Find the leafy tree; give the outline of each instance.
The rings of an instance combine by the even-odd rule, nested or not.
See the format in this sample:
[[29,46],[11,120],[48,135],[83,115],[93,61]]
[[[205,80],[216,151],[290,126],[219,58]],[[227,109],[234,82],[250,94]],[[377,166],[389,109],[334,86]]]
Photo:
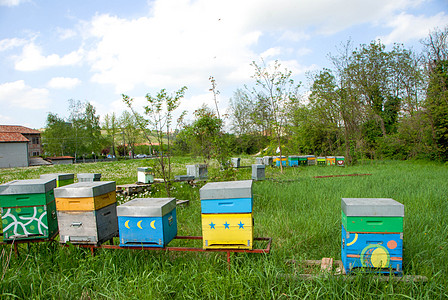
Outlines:
[[66,155],[71,154],[70,142],[71,128],[72,130],[71,124],[67,122],[56,114],[48,113],[44,132],[42,134],[43,145],[46,155],[59,155],[63,156]]
[[104,118],[103,129],[106,130],[108,137],[110,144],[111,142],[112,148],[112,155],[116,157],[116,152],[115,148],[116,142],[116,136],[119,132],[119,123],[115,113],[110,114],[112,115],[107,114]]

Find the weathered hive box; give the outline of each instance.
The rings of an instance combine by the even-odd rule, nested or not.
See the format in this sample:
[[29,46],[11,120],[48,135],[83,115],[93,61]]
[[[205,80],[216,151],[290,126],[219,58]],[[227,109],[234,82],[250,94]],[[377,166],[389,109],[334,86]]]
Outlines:
[[74,183],[74,174],[70,173],[52,173],[50,174],[44,174],[40,175],[40,178],[43,179],[56,179],[56,186],[59,187]]
[[34,239],[51,238],[57,233],[58,227],[56,210],[53,190],[56,186],[56,179],[33,179],[31,180],[16,180],[0,185],[0,210],[2,218],[3,234],[3,239],[6,241],[28,239]]
[[263,159],[263,164],[267,166],[272,166],[273,162],[273,160],[272,156],[264,156]]
[[234,168],[239,168],[240,166],[241,158],[231,158],[231,163]]
[[324,157],[317,157],[317,165],[320,166],[325,166],[326,164],[326,158]]
[[341,247],[341,254],[343,263],[346,270],[348,272],[355,268],[368,268],[373,269],[377,272],[388,273],[391,268],[393,272],[402,272],[403,231],[404,205],[390,198],[342,198],[341,205],[342,232]]
[[190,176],[194,176],[196,180],[197,179],[206,179],[208,175],[207,165],[203,164],[196,164],[194,165],[187,165],[187,175]]
[[345,157],[343,156],[337,156],[335,157],[336,165],[339,166],[345,166]]
[[397,273],[402,273],[403,249],[403,233],[360,233],[348,232],[342,225],[341,253],[342,261],[347,273],[356,268],[363,268],[375,270],[376,272],[387,273],[391,271]]
[[91,182],[80,182],[55,189],[56,206],[58,211],[86,211],[97,210],[117,202],[116,201],[116,183],[113,181],[106,181],[100,182],[93,181]]
[[264,161],[262,157],[256,157],[256,164],[264,164],[263,161]]
[[148,167],[139,167],[137,168],[138,182],[147,184],[149,183],[153,183],[154,181],[154,175],[152,171],[152,168]]
[[99,173],[79,173],[78,175],[77,173],[78,182],[85,182],[100,181],[101,177],[101,174]]
[[288,162],[289,166],[294,167],[294,166],[298,166],[299,164],[299,156],[288,156]]
[[176,198],[137,198],[117,207],[118,220],[120,237],[120,246],[164,247],[177,235]]
[[316,157],[313,155],[308,155],[307,158],[307,164],[310,166],[316,165]]
[[69,242],[75,244],[100,244],[118,235],[117,207],[116,203],[114,203],[98,210],[84,211],[57,211],[58,216],[60,243],[64,243]]
[[261,164],[253,164],[252,167],[252,179],[255,180],[264,180],[265,178],[265,165]]
[[328,156],[327,155],[326,160],[327,165],[331,166],[335,165],[335,157],[333,156]]
[[202,214],[203,249],[252,249],[253,245],[253,222],[252,213],[246,214]]
[[279,167],[281,162],[282,166],[286,166],[287,164],[287,157],[285,156],[279,157],[281,156],[277,156],[275,157],[274,158],[274,162],[277,167]]
[[302,166],[306,166],[308,165],[308,161],[307,156],[299,156],[299,165]]

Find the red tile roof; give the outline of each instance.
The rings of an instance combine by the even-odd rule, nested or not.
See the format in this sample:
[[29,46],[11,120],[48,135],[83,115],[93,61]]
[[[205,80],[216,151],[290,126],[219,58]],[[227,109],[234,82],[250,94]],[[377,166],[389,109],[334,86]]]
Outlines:
[[69,159],[73,159],[76,157],[66,156],[59,156],[55,157],[47,157],[47,160],[60,160]]
[[9,125],[0,125],[0,133],[13,133],[32,134],[40,134],[40,131],[28,128],[23,126]]
[[15,132],[0,132],[0,142],[28,142],[30,141],[21,134],[16,132]]

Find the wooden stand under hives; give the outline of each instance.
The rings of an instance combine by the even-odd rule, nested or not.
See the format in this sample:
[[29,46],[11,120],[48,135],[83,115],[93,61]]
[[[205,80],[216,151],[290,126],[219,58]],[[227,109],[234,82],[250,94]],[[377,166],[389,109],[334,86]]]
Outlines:
[[[333,260],[333,258],[322,258],[322,260],[307,260],[300,262],[293,260],[286,261],[288,262],[286,263],[300,266],[303,271],[303,273],[298,274],[295,269],[294,274],[283,274],[282,277],[289,279],[316,280],[316,279],[331,275],[334,276],[338,276],[343,280],[351,280],[357,277],[353,276],[347,275],[344,267],[341,260]],[[424,282],[428,281],[427,277],[419,275],[406,275],[402,276],[398,275],[389,275],[379,274],[377,275],[373,275],[377,280],[382,281],[407,282]]]

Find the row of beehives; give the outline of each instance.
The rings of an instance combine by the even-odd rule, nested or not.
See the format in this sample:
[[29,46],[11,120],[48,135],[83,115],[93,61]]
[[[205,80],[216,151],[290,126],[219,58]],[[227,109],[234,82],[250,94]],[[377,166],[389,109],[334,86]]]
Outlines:
[[[59,239],[61,243],[70,242],[74,244],[99,244],[119,235],[121,246],[165,247],[177,234],[176,200],[172,198],[138,198],[118,206],[116,200],[115,181],[80,182],[57,187],[57,179],[46,179],[18,180],[0,185],[0,204],[2,215],[3,233],[4,241],[39,239],[53,238],[59,230]],[[208,183],[200,190],[201,196],[204,249],[217,248],[237,248],[252,249],[253,234],[252,221],[252,180],[228,183]],[[215,224],[212,231],[207,228],[210,224]]]
[[321,166],[335,166],[333,165],[341,166],[345,166],[345,156],[335,156],[317,157],[313,155],[304,155],[300,156],[292,155],[290,156],[271,156],[257,157],[256,160],[257,164],[261,164],[269,166],[275,165],[275,166],[279,167],[280,163],[284,166],[296,167],[299,166],[312,166],[316,165]]

